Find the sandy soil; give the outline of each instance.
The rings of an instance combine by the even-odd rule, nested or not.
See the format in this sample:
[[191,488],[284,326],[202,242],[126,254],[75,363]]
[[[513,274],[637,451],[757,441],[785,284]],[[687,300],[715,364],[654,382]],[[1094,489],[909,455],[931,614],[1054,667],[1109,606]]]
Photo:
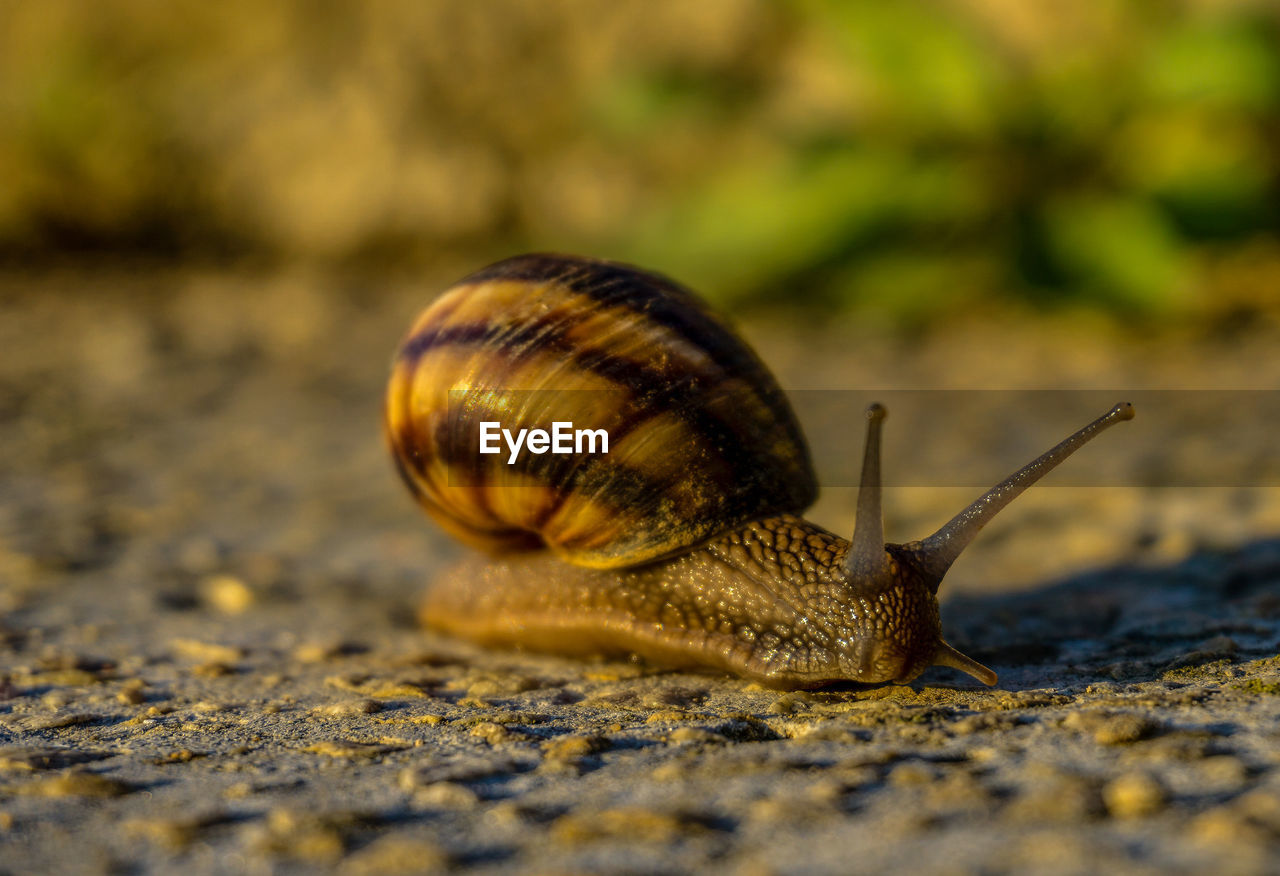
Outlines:
[[[1280,494],[1275,483],[1274,419],[1257,414],[1229,427],[1188,414],[1176,430],[1126,424],[1077,457],[1082,467],[1113,459],[1117,485],[1042,487],[1023,497],[983,536],[943,586],[948,639],[1001,674],[995,690],[938,669],[910,685],[787,694],[729,678],[482,650],[415,630],[412,609],[433,570],[461,551],[418,515],[392,474],[379,438],[379,402],[390,353],[410,318],[440,284],[393,284],[374,297],[365,283],[309,275],[80,274],[0,278],[0,872],[10,872],[496,872],[873,872],[904,865],[936,872],[1273,872],[1280,864]],[[1273,389],[1280,378],[1276,328],[1146,336],[1085,323],[975,322],[938,335],[892,341],[846,325],[815,333],[762,323],[747,330],[788,388],[1103,388],[1102,409],[1117,389]],[[889,537],[906,540],[937,526],[975,491],[917,485],[887,490]],[[891,419],[887,449],[962,466],[996,452],[983,432],[954,423],[894,436]],[[1267,486],[1227,485],[1196,473],[1224,454],[1255,461]],[[831,488],[810,516],[838,532],[852,526],[853,491]]]

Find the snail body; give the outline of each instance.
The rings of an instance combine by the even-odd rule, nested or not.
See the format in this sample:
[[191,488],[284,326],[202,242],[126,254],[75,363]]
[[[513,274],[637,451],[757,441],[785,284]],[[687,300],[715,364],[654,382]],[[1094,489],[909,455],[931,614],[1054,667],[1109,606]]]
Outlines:
[[[1133,414],[1131,405],[1117,406],[988,492],[927,540],[885,545],[880,515],[879,447],[884,408],[871,406],[855,533],[849,541],[797,516],[816,498],[816,479],[800,427],[779,386],[752,350],[694,295],[666,278],[628,266],[569,256],[532,255],[506,259],[462,280],[423,312],[398,350],[387,394],[384,429],[401,477],[430,516],[479,552],[433,582],[421,609],[425,625],[483,643],[571,654],[636,654],[663,665],[718,669],[781,687],[811,687],[839,680],[869,683],[912,680],[932,664],[951,666],[993,685],[997,676],[943,641],[936,592],[947,569],[980,528],[1010,500],[1102,429]],[[481,431],[497,423],[514,430],[567,423],[608,434],[608,453],[479,454]]]
[[919,675],[933,659],[940,633],[937,601],[926,588],[913,587],[908,579],[882,592],[850,585],[836,561],[848,542],[798,517],[787,515],[758,520],[666,561],[607,571],[569,565],[545,551],[532,557],[472,558],[429,590],[420,614],[426,623],[443,631],[486,644],[573,654],[638,654],[655,663],[675,667],[718,669],[781,687],[810,687],[837,680],[889,680]]

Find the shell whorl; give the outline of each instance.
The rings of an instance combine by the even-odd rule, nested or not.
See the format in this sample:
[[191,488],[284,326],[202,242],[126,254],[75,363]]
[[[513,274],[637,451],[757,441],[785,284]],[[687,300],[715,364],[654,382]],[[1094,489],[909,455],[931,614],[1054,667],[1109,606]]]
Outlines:
[[[802,433],[784,394],[754,352],[689,291],[665,277],[622,264],[558,255],[530,255],[504,260],[463,279],[423,312],[398,350],[387,395],[385,427],[402,477],[427,511],[448,530],[471,544],[496,551],[545,546],[573,564],[603,568],[635,565],[678,553],[757,518],[804,510],[816,496],[816,481]],[[505,454],[478,454],[479,422],[501,420],[504,428],[550,428],[554,420],[572,422],[575,427],[609,431],[608,455],[528,455],[509,466]]]

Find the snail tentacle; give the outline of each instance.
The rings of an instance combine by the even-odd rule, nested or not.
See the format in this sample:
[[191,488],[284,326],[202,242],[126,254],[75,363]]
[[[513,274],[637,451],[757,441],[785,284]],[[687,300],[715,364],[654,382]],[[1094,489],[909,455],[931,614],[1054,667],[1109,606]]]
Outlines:
[[867,409],[867,436],[856,513],[855,528],[843,568],[855,579],[887,580],[889,576],[889,564],[884,539],[881,494],[881,430],[888,411],[877,402]]
[[1116,423],[1133,419],[1136,411],[1131,403],[1125,402],[1116,405],[1108,412],[1069,436],[1053,448],[1038,457],[992,488],[956,515],[938,531],[924,539],[904,546],[911,553],[915,566],[932,578],[935,592],[946,572],[982,528],[1000,511],[1019,495],[1104,430]]
[[944,666],[962,671],[989,686],[996,684],[998,677],[994,671],[984,665],[961,653],[945,641],[940,640],[932,665]]

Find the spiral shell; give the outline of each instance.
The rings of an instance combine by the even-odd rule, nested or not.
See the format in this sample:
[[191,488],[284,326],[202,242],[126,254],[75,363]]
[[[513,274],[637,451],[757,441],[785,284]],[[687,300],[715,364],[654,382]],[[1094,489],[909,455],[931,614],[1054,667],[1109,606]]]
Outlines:
[[[620,264],[558,255],[530,255],[503,260],[460,281],[423,312],[398,350],[386,399],[385,429],[401,475],[421,504],[446,529],[471,544],[496,552],[544,546],[572,564],[601,568],[631,566],[679,553],[753,519],[805,509],[817,494],[812,464],[796,418],[778,385],[753,351],[691,293],[665,277]],[[479,455],[480,422],[499,421],[505,429],[550,428],[556,420],[609,433],[608,454],[523,455],[512,465],[505,454]]]

